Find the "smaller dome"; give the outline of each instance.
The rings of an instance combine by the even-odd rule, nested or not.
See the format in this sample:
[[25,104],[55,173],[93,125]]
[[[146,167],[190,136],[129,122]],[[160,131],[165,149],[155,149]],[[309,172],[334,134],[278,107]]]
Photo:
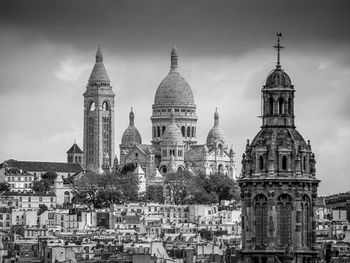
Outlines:
[[166,128],[162,137],[162,144],[165,145],[183,145],[184,141],[182,134],[180,129],[175,122],[174,110],[172,110],[170,115],[171,121],[171,122]]
[[214,126],[209,132],[207,138],[207,146],[215,146],[215,145],[217,141],[222,141],[224,144],[226,141],[226,137],[223,130],[222,129],[219,125],[219,114],[216,108],[216,111],[214,115]]
[[283,71],[280,67],[276,67],[267,77],[265,86],[266,88],[275,87],[290,87],[291,85],[291,80],[287,73]]
[[132,107],[129,116],[129,125],[124,132],[122,136],[122,144],[127,145],[143,144],[142,143],[142,139],[140,134],[138,130],[134,125],[134,115]]

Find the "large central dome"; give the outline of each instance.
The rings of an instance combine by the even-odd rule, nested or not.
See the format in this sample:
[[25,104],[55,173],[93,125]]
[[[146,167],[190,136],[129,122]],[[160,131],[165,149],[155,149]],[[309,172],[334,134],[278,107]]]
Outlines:
[[154,104],[157,105],[194,105],[194,100],[192,91],[190,86],[186,80],[180,74],[177,69],[177,65],[178,57],[177,52],[175,46],[171,52],[171,69],[169,73],[163,80],[160,84],[156,92]]

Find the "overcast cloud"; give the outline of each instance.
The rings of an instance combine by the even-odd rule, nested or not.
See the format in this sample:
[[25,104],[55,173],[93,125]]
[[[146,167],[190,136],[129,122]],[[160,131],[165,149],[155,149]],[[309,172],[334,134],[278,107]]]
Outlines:
[[174,1],[163,0],[137,1],[89,1],[85,0],[63,1],[0,1],[0,106],[1,118],[0,141],[0,161],[12,158],[22,160],[65,161],[67,151],[75,139],[82,148],[83,114],[83,92],[93,66],[97,46],[101,43],[106,67],[116,94],[116,145],[120,143],[121,135],[127,126],[130,107],[134,108],[136,125],[142,136],[143,142],[149,143],[151,136],[151,108],[158,85],[168,72],[170,61],[169,55],[174,40],[178,49],[180,58],[180,71],[192,87],[199,119],[197,127],[199,143],[204,143],[208,132],[213,124],[213,114],[217,105],[220,115],[220,121],[229,143],[235,148],[238,171],[247,138],[251,140],[260,129],[260,91],[267,74],[275,67],[276,53],[272,47],[275,43],[275,32],[283,31],[282,44],[286,47],[282,52],[282,66],[290,76],[296,89],[295,107],[297,128],[306,140],[310,138],[317,160],[317,177],[322,180],[319,190],[320,194],[327,194],[350,190],[350,163],[347,151],[350,147],[350,30],[349,1]]

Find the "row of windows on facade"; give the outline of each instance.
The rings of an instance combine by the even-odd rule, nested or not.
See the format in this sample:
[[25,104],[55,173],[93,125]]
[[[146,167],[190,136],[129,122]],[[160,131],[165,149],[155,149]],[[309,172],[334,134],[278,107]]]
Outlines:
[[82,157],[80,156],[74,156],[74,159],[73,156],[68,156],[68,162],[71,163],[75,162],[76,163],[82,163]]
[[[222,174],[227,175],[229,170],[229,166],[226,166],[226,167],[222,164],[220,164],[217,166],[217,170],[216,171],[220,174]],[[209,167],[209,175],[213,175],[211,174],[215,172],[215,171],[214,167],[215,166],[211,165]]]
[[162,154],[163,152],[163,157],[167,157],[167,155],[171,156],[175,156],[182,157],[183,153],[183,151],[181,150],[176,151],[175,149],[171,149],[167,150],[168,149],[163,149]]
[[[13,177],[7,177],[7,181],[19,181],[17,182],[24,181],[32,181],[33,179],[33,177],[29,176],[15,176],[17,177],[11,176]],[[23,181],[22,179],[23,177]]]
[[[38,198],[31,199],[33,198],[29,196],[28,198],[23,198],[21,195],[19,198],[20,203],[21,202],[29,202],[36,201],[43,202],[43,200],[44,200],[42,196],[38,196],[40,197]],[[50,202],[54,202],[54,197],[50,197]],[[48,200],[48,198],[45,198],[46,203]]]
[[[108,102],[106,101],[105,100],[102,104],[102,111],[109,111],[110,108]],[[95,111],[97,109],[96,105],[94,101],[91,101],[89,104],[89,110],[91,111]]]
[[[195,110],[193,109],[174,109],[175,114],[180,112],[186,115],[188,114],[192,115],[195,114]],[[161,113],[168,113],[166,112],[170,113],[172,109],[154,109],[153,112],[154,115],[161,115]]]
[[[290,158],[286,155],[282,155],[280,161],[280,166],[283,171],[287,171],[289,168],[289,164]],[[264,155],[259,155],[257,156],[258,162],[257,160],[259,170],[265,170],[267,165],[266,164],[266,159]],[[302,169],[303,171],[307,171],[307,156],[303,156],[302,161]]]
[[268,101],[268,113],[269,115],[273,115],[277,114],[280,115],[287,114],[291,115],[293,114],[292,110],[293,111],[292,99],[291,98],[288,100],[288,104],[283,98],[279,98],[276,102],[273,98],[270,98]]
[[[283,246],[281,247],[292,245],[292,215],[293,208],[292,201],[292,197],[286,194],[281,194],[277,199],[276,211],[277,213],[277,234],[278,246]],[[264,247],[268,246],[268,202],[266,196],[262,194],[260,194],[255,197],[254,202],[255,229],[256,245],[258,247]],[[310,245],[311,242],[309,233],[311,228],[310,225],[311,223],[309,219],[311,211],[310,210],[310,199],[304,195],[302,200],[301,208],[302,207],[301,215],[302,245]]]
[[[175,207],[177,208],[171,207],[166,207],[148,206],[148,212],[150,212],[155,211],[153,212],[162,211],[172,211],[177,212],[175,211],[182,212],[187,212],[189,211],[188,207]],[[142,213],[143,211],[143,209],[139,208],[130,208],[126,210],[123,208],[118,208],[114,210],[117,212],[118,212],[137,213]]]
[[[183,137],[196,137],[196,127],[190,127],[188,126],[186,130],[186,127],[184,126],[181,127],[181,132]],[[162,137],[166,129],[166,126],[156,126],[158,127],[153,127],[153,136],[154,138],[158,137]],[[185,131],[187,130],[187,132]]]
[[[23,186],[23,188],[31,188],[32,187],[32,183],[27,183],[29,184],[25,183]],[[21,187],[17,185],[12,183],[12,185],[10,182],[9,186],[12,188],[21,188]]]
[[[27,206],[23,206],[23,204],[18,202],[19,201],[16,201],[15,206],[16,207],[21,207],[19,208],[26,207],[31,208],[32,206],[32,204],[30,203],[27,204]],[[52,203],[48,205],[46,204],[48,207],[52,208],[54,207],[54,203],[53,205]],[[37,208],[37,206],[33,206],[33,208]]]

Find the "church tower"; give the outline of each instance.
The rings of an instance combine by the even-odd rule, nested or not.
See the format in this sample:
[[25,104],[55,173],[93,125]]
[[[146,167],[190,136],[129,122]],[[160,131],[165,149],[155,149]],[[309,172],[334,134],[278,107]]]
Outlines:
[[310,141],[306,142],[297,130],[294,124],[294,96],[295,90],[287,73],[282,69],[280,61],[280,51],[283,47],[280,44],[281,33],[277,34],[278,42],[276,46],[278,53],[276,68],[271,71],[262,90],[262,127],[250,144],[249,139],[242,160],[242,172],[238,182],[241,190],[242,208],[242,246],[241,255],[244,262],[294,262],[298,263],[309,262],[315,262],[317,253],[315,246],[316,240],[316,201],[318,185],[320,181],[316,179],[315,158],[311,148]]
[[84,95],[84,140],[83,149],[84,155],[83,159],[84,163],[84,169],[100,173],[108,166],[112,168],[115,154],[114,135],[114,99],[115,95],[110,84],[110,80],[103,62],[103,55],[99,46],[96,55],[96,61],[88,82]]

